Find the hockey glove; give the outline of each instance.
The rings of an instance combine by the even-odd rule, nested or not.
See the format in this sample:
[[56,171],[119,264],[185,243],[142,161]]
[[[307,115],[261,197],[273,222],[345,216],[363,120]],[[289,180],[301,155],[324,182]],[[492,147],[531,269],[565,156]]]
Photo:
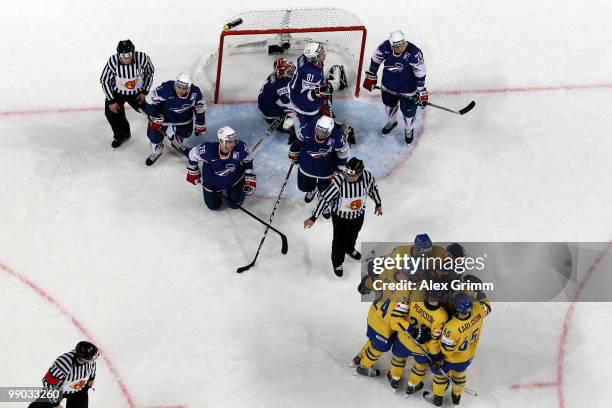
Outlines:
[[371,92],[373,90],[377,83],[377,79],[378,79],[376,74],[366,70],[365,74],[365,78],[363,83],[363,87],[369,91]]
[[155,117],[150,117],[149,128],[150,129],[154,131],[160,131],[164,121],[164,119],[162,115]]
[[194,132],[196,136],[199,136],[205,133],[206,131],[206,126],[205,124],[201,125],[196,124],[194,127]]
[[444,356],[441,352],[437,354],[433,355],[430,354],[429,356],[432,362],[431,361],[431,365],[432,373],[433,371],[435,375],[437,370],[440,373],[442,373],[441,368],[444,362]]
[[194,166],[188,166],[187,171],[186,180],[190,183],[194,185],[196,185],[200,182],[201,174],[198,166],[197,164]]
[[251,173],[252,174],[246,174],[244,183],[243,190],[246,195],[251,195],[255,192],[256,186],[256,175]]
[[417,97],[418,95],[418,99],[417,101],[420,106],[423,107],[427,106],[428,102],[428,93],[426,89],[427,88],[424,88],[418,92]]
[[414,326],[410,325],[408,329],[408,333],[414,340],[420,344],[423,344],[430,340],[431,340],[431,331],[429,327],[423,326]]
[[291,151],[291,149],[288,154],[288,158],[296,164],[300,163],[299,162],[299,158],[300,152]]
[[368,275],[365,275],[360,282],[360,283],[357,288],[358,292],[362,295],[366,295],[370,293],[371,291],[366,285],[366,280],[368,277]]

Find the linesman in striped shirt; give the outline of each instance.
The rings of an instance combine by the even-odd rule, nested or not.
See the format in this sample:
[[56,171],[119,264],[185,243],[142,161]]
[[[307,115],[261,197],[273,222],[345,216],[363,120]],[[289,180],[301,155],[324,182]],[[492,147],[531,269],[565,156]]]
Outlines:
[[75,349],[59,356],[54,362],[43,378],[43,386],[48,396],[59,395],[57,399],[49,398],[45,398],[39,399],[31,403],[28,408],[62,408],[61,402],[65,397],[66,401],[66,408],[88,408],[88,390],[93,386],[96,373],[96,360],[98,356],[98,348],[93,344],[87,341],[81,341],[76,345]]
[[364,169],[363,161],[353,156],[347,163],[344,172],[334,175],[330,185],[322,192],[320,200],[311,217],[304,221],[304,228],[309,229],[328,206],[332,214],[333,232],[332,251],[331,255],[334,272],[338,277],[343,276],[343,265],[346,253],[355,260],[361,260],[361,253],[355,249],[356,240],[364,222],[365,206],[367,195],[375,202],[375,214],[382,216],[382,205],[376,182],[371,173]]
[[129,39],[118,42],[117,53],[110,57],[102,72],[100,80],[105,97],[105,115],[113,131],[114,139],[111,146],[116,149],[131,137],[130,126],[126,116],[124,106],[126,102],[137,111],[139,111],[150,88],[153,80],[154,67],[149,56],[143,52],[136,51],[133,43]]

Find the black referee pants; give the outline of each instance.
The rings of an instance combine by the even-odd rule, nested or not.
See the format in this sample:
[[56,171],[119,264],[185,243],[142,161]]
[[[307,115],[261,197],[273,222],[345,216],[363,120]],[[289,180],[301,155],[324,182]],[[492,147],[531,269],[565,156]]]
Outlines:
[[345,258],[345,254],[350,253],[354,250],[355,244],[359,233],[362,227],[364,220],[364,214],[357,218],[353,219],[346,219],[342,218],[333,212],[332,215],[333,233],[332,250],[331,258],[333,266],[337,267],[343,264]]
[[105,100],[105,115],[113,131],[113,136],[115,140],[124,141],[130,138],[131,135],[129,122],[126,117],[124,105],[127,102],[134,110],[139,111],[141,106],[137,98],[138,94],[134,95],[124,95],[113,93],[114,101],[119,105],[119,109],[117,113],[113,113],[109,108],[109,101]]
[[[69,394],[64,394],[64,397],[66,400],[65,408],[88,408],[88,395],[87,390],[83,390],[78,392]],[[29,405],[28,408],[53,408],[58,405],[45,400],[36,400]]]

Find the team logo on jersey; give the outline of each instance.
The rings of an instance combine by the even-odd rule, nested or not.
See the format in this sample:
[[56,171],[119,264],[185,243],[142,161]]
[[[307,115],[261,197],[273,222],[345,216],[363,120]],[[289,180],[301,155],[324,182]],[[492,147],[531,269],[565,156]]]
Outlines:
[[214,173],[218,176],[226,176],[235,171],[235,165],[233,164],[227,164],[225,169],[223,170],[217,171]]
[[72,384],[70,387],[77,391],[83,389],[83,388],[86,384],[86,382],[85,380],[81,380],[77,382]]
[[307,154],[311,156],[312,158],[317,159],[326,156],[331,150],[331,148],[325,149],[326,148],[322,148],[317,151],[307,151]]
[[358,198],[360,199],[356,199],[347,204],[347,208],[351,209],[351,210],[355,211],[359,210],[362,206],[362,199]]
[[125,88],[132,90],[136,88],[136,80],[132,80],[124,83]]
[[184,104],[180,107],[174,108],[169,109],[172,111],[177,113],[181,113],[186,112],[186,111],[191,109],[193,105],[189,104]]
[[232,157],[234,160],[238,160],[239,158],[239,152],[235,151],[234,151],[232,155]]
[[401,63],[398,62],[393,65],[395,66],[385,67],[386,71],[387,70],[390,72],[395,73],[402,72],[404,67],[402,63]]

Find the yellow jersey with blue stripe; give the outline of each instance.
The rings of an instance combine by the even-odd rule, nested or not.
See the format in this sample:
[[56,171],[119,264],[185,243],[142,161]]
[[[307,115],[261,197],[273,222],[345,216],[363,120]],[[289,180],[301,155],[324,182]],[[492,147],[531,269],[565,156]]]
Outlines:
[[455,316],[445,324],[440,342],[441,350],[445,357],[445,360],[451,363],[461,363],[471,360],[475,355],[482,329],[484,319],[491,311],[490,301],[484,301],[482,302],[474,302],[472,310],[469,316],[465,319],[461,319]]

